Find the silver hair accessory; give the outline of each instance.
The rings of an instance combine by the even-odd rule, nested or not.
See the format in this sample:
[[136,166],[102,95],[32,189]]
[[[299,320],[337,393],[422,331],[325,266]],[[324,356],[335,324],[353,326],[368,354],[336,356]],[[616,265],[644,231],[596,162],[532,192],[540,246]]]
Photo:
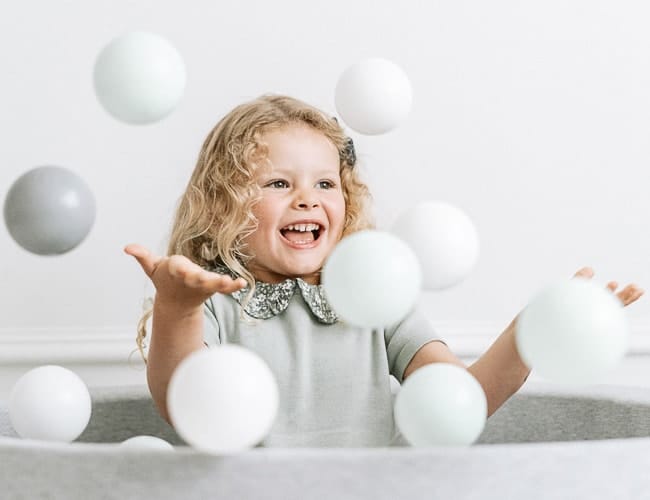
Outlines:
[[354,166],[356,162],[356,154],[353,140],[348,137],[346,145],[344,152],[343,158],[350,167]]
[[[354,167],[357,159],[353,139],[349,137],[347,139],[346,145],[344,149],[340,154],[340,158],[347,163],[350,167]],[[331,118],[338,124],[338,121],[336,117]]]

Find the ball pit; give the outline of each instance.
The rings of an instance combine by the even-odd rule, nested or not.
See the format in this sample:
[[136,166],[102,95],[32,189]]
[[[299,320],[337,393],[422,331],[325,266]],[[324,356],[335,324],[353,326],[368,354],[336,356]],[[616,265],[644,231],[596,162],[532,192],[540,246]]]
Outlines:
[[[259,448],[228,456],[209,455],[186,446],[157,413],[145,387],[91,388],[94,415],[78,441],[70,444],[30,441],[18,439],[10,427],[5,404],[0,402],[0,479],[2,498],[50,498],[83,499],[91,498],[276,499],[329,498],[345,499],[446,498],[524,498],[528,500],[554,498],[641,498],[650,485],[647,472],[650,465],[650,389],[604,386],[573,388],[530,382],[490,419],[477,444],[469,447],[420,449],[403,447],[358,449],[352,448],[305,449]],[[177,445],[173,453],[144,449],[139,453],[128,452],[117,444],[126,438],[144,434],[157,436]]]

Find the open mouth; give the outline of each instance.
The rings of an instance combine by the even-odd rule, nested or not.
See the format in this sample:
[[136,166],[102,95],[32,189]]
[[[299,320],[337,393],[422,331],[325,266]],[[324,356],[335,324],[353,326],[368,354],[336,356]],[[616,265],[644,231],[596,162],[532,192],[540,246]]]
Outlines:
[[310,223],[306,224],[301,224],[289,225],[279,230],[284,238],[296,244],[307,244],[312,243],[318,239],[324,230],[324,228],[318,224],[314,223]]

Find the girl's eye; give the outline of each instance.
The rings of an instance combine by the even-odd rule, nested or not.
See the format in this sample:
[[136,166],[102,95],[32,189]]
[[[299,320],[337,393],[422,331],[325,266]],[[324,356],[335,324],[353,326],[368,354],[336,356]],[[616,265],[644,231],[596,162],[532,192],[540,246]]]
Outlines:
[[334,187],[334,183],[333,183],[330,181],[319,181],[318,186],[322,189],[331,189]]
[[288,183],[286,181],[282,180],[277,180],[270,182],[267,186],[280,189],[288,187]]

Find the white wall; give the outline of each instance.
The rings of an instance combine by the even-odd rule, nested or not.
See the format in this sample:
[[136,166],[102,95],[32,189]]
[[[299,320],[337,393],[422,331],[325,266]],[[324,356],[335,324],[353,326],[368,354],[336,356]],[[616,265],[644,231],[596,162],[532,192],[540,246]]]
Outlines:
[[[483,250],[475,272],[459,287],[422,297],[433,319],[453,344],[468,346],[470,356],[500,332],[537,289],[552,280],[567,277],[584,264],[595,267],[598,279],[650,284],[649,182],[650,130],[650,32],[647,28],[650,3],[618,0],[537,2],[460,0],[449,2],[340,1],[318,2],[281,1],[195,2],[125,0],[106,2],[25,0],[7,4],[0,11],[0,197],[20,174],[37,165],[56,164],[75,170],[90,184],[98,202],[97,220],[89,238],[76,250],[59,257],[37,257],[19,248],[3,228],[0,232],[0,348],[5,366],[31,362],[23,358],[40,344],[46,346],[39,363],[62,350],[77,361],[89,345],[105,366],[127,359],[147,284],[135,263],[122,253],[122,247],[133,240],[163,251],[173,208],[189,177],[202,140],[219,118],[236,104],[266,92],[286,92],[335,113],[332,92],[342,70],[363,57],[380,56],[396,61],[410,75],[414,90],[414,109],[402,127],[381,137],[363,137],[353,133],[366,178],[374,193],[379,227],[387,227],[402,208],[418,200],[444,199],[466,210],[478,226]],[[101,109],[93,93],[91,76],[95,55],[111,38],[134,29],[154,31],[168,38],[181,51],[188,69],[187,94],[174,114],[158,124],[130,127],[114,120]],[[628,310],[637,347],[650,333],[650,302],[646,297]]]

